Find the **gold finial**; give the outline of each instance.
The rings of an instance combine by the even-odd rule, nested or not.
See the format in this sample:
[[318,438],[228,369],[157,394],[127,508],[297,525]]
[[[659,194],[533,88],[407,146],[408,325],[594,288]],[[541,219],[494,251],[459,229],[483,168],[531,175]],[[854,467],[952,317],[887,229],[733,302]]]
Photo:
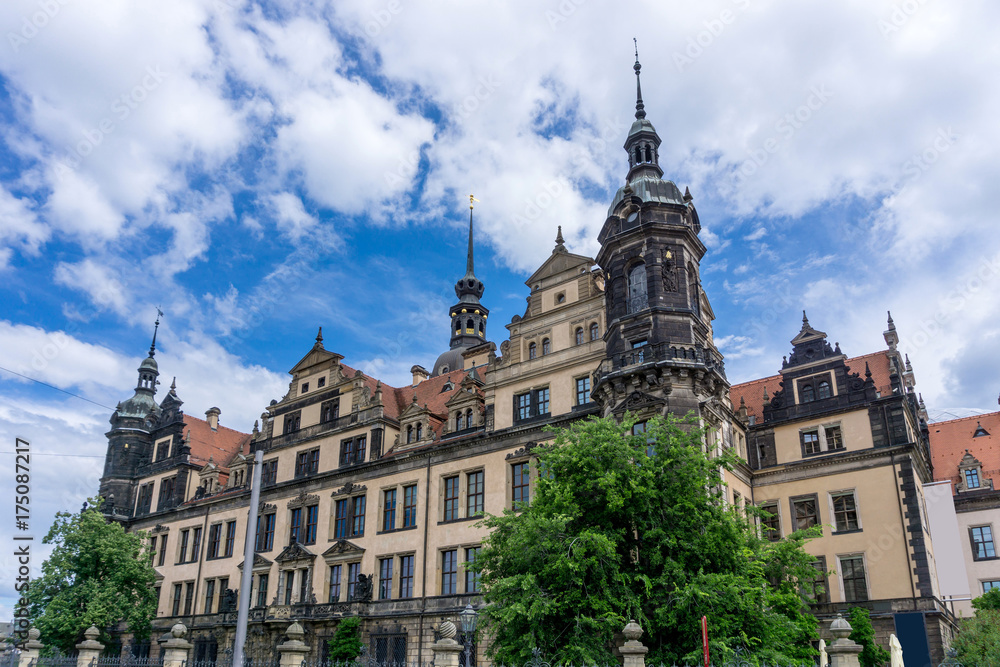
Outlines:
[[470,205],[470,209],[471,211],[474,207],[473,203],[475,202],[479,202],[481,200],[476,199],[473,194],[469,194]]

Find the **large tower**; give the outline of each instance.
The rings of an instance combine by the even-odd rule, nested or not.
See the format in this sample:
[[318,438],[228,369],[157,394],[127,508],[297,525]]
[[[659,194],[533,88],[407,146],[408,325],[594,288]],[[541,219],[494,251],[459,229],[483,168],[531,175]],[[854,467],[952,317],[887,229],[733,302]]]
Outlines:
[[155,399],[158,371],[158,365],[154,358],[156,337],[159,323],[157,319],[149,352],[138,368],[138,381],[132,397],[118,404],[110,419],[111,429],[107,434],[108,446],[104,470],[100,483],[100,494],[105,500],[105,512],[111,514],[127,514],[134,502],[132,495],[133,479],[138,465],[150,460],[152,451],[151,433],[161,409]]
[[450,349],[438,357],[433,367],[432,376],[463,368],[464,360],[462,355],[464,351],[486,342],[486,326],[489,310],[479,302],[486,287],[474,274],[473,231],[473,198],[470,194],[470,211],[466,273],[455,285],[455,292],[459,302],[450,308],[451,330]]
[[699,239],[700,222],[688,190],[683,195],[674,183],[664,179],[659,160],[660,137],[646,116],[639,79],[641,66],[636,55],[637,96],[635,118],[624,145],[629,165],[625,184],[617,191],[599,236],[601,247],[596,259],[606,276],[607,357],[595,374],[593,396],[602,403],[605,415],[621,416],[625,411],[684,415],[691,410],[711,423],[728,422],[728,387],[721,355],[712,343],[712,311],[699,281],[699,265],[707,249]]

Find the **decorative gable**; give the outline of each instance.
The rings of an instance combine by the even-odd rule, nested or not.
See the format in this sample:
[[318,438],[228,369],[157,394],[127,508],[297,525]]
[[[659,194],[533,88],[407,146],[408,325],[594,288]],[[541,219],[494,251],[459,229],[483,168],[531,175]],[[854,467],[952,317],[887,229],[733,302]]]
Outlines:
[[347,540],[338,540],[322,554],[322,557],[328,561],[347,560],[361,557],[364,553],[365,549]]
[[315,559],[316,555],[311,552],[298,542],[294,542],[288,546],[275,558],[275,562],[281,564],[303,561],[311,561]]

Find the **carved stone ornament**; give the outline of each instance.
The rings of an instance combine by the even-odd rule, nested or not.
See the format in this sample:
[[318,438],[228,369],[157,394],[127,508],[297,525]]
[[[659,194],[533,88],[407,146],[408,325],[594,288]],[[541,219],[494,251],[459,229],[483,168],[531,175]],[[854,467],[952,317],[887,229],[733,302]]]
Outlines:
[[292,509],[314,504],[318,504],[319,500],[319,496],[307,494],[303,491],[296,497],[288,501],[287,506],[288,509]]
[[159,523],[154,526],[154,528],[150,531],[152,535],[153,534],[157,534],[169,532],[169,527]]
[[361,602],[371,602],[373,591],[373,575],[359,574],[355,588],[355,594],[353,600]]
[[364,553],[364,549],[347,540],[338,540],[322,554],[325,557],[360,554]]
[[664,399],[639,391],[632,391],[626,398],[613,408],[612,412],[616,415],[621,415],[628,411],[635,412],[645,408],[656,407],[663,405],[665,403]]
[[275,558],[275,562],[280,563],[284,563],[293,561],[308,560],[313,560],[317,556],[311,552],[298,542],[295,542],[288,546]]
[[346,485],[335,491],[330,496],[334,497],[342,495],[347,495],[355,493],[360,493],[366,491],[367,487],[363,485],[357,485],[352,482],[348,482]]
[[527,457],[534,448],[537,447],[537,442],[529,442],[522,447],[507,455],[505,460],[510,460],[520,458]]
[[273,504],[265,503],[264,501],[260,501],[258,509],[258,514],[264,514],[272,512],[276,512],[277,506]]

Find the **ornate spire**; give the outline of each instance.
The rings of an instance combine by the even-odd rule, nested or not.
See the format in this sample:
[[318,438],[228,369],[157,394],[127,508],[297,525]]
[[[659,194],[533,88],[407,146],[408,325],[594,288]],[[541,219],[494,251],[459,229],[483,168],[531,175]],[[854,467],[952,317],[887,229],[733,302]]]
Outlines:
[[473,202],[476,201],[473,195],[469,194],[470,204],[469,206],[470,210],[469,229],[468,240],[467,263],[467,267],[466,276],[474,276],[474,263],[473,240]]
[[804,329],[810,327],[810,325],[805,310],[803,310],[803,316],[802,320]]
[[322,329],[321,325],[318,329],[318,332],[315,341],[317,344],[322,345],[323,341]]
[[151,346],[149,350],[148,356],[151,358],[155,356],[155,349],[156,337],[160,321],[159,319],[164,313],[157,307],[157,317],[154,326],[154,333],[152,339]]
[[561,230],[561,226],[560,224],[557,228],[557,235],[556,240],[555,240],[557,245],[563,245],[564,243],[564,239]]
[[887,318],[888,330],[890,331],[894,331],[895,327],[894,322],[891,316],[891,311],[887,311],[888,319]]
[[635,118],[640,120],[645,118],[646,114],[644,110],[644,106],[641,94],[640,74],[641,66],[638,59],[637,46],[637,41],[634,37],[635,53],[635,63],[633,67],[636,76],[637,88],[637,96]]

